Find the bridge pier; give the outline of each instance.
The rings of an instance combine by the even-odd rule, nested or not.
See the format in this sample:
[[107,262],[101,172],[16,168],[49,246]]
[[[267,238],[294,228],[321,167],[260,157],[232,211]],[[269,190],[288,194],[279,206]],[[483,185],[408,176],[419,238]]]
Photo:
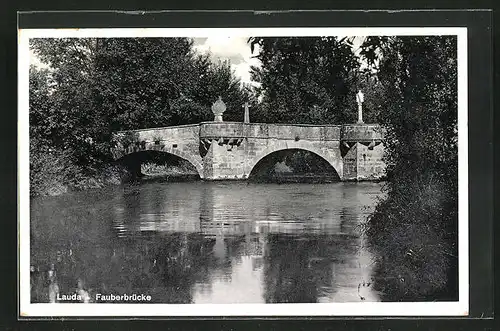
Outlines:
[[373,148],[360,143],[356,141],[350,148],[344,157],[344,171],[342,179],[344,181],[358,181],[381,180],[385,175],[385,165],[383,161],[383,145],[381,144],[374,145]]
[[247,170],[245,165],[245,161],[247,154],[248,144],[248,140],[244,141],[243,139],[238,142],[238,140],[224,139],[209,139],[209,145],[207,154],[203,157],[204,179],[211,180],[239,180],[246,179],[248,176]]
[[378,126],[370,126],[362,124],[355,125],[342,125],[341,146],[344,169],[342,181],[360,181],[379,180],[385,178],[385,165],[383,157],[384,151],[382,127]]

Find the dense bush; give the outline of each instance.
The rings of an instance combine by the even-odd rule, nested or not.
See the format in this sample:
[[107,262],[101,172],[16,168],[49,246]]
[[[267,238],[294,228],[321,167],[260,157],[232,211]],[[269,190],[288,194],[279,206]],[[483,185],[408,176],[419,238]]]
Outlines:
[[151,176],[159,175],[163,176],[168,175],[185,175],[189,174],[194,175],[199,175],[195,167],[187,162],[182,163],[178,165],[173,165],[152,163],[148,162],[141,165],[141,172],[146,175],[153,175]]
[[103,165],[96,167],[88,167],[84,168],[75,164],[69,154],[41,144],[34,139],[30,145],[30,196],[50,196],[57,195],[74,190],[81,190],[95,188],[101,188],[107,185],[113,184],[114,185],[119,184],[131,177],[131,176],[125,168],[118,165]]
[[456,36],[433,37],[409,37],[369,38],[364,44],[365,54],[371,54],[376,48],[381,56],[378,77],[385,90],[383,109],[379,115],[379,122],[386,126],[386,161],[389,180],[386,185],[386,198],[378,204],[367,225],[367,234],[378,258],[378,269],[377,284],[390,300],[457,299],[458,188],[457,111],[457,71]]
[[32,142],[30,145],[30,195],[34,196],[41,195],[55,195],[66,192],[67,188],[63,183],[67,182],[73,172],[75,172],[71,164],[64,155],[64,153],[51,149],[36,142]]

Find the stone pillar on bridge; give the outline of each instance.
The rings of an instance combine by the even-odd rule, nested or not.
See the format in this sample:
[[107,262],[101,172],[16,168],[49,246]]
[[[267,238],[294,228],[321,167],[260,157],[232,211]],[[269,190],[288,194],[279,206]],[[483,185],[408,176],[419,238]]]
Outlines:
[[358,106],[358,119],[357,123],[360,124],[364,124],[362,114],[362,104],[364,101],[364,95],[360,89],[356,95],[356,99]]
[[226,105],[225,104],[222,100],[220,96],[219,96],[218,100],[213,104],[211,109],[214,114],[214,121],[217,122],[223,122],[223,120],[222,116],[226,109]]
[[249,111],[249,107],[248,102],[245,102],[244,107],[244,123],[250,123]]

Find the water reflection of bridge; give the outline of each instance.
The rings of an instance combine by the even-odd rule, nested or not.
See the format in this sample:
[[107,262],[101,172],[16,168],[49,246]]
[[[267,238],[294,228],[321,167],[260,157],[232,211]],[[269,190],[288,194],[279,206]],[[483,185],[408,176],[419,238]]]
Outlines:
[[[122,196],[114,201],[114,229],[126,246],[119,253],[125,257],[132,253],[141,255],[143,261],[157,261],[167,280],[168,288],[187,281],[183,300],[201,302],[233,300],[230,294],[221,295],[220,291],[247,293],[245,287],[254,287],[253,291],[263,294],[260,300],[267,302],[307,302],[330,301],[335,297],[348,297],[347,301],[358,301],[356,280],[361,281],[370,275],[366,268],[366,252],[360,250],[361,241],[353,226],[367,213],[361,206],[369,204],[368,195],[359,195],[358,184],[339,183],[322,186],[327,192],[316,191],[302,192],[303,185],[276,185],[233,183],[160,183],[144,185],[123,192]],[[244,273],[252,273],[252,281]],[[302,202],[307,197],[307,209]],[[291,204],[291,199],[298,202]]]
[[[133,189],[123,194],[115,203],[113,209],[114,227],[121,236],[126,236],[127,232],[146,231],[199,233],[208,236],[238,236],[265,233],[279,233],[290,234],[306,232],[320,234],[331,233],[346,234],[351,231],[345,217],[350,214],[362,218],[370,213],[362,207],[369,204],[371,197],[367,196],[366,201],[357,202],[348,185],[339,183],[337,189],[334,185],[327,187],[332,190],[331,196],[309,192],[307,196],[309,202],[307,208],[301,207],[301,204],[289,204],[290,199],[299,201],[305,197],[298,186],[271,186],[272,189],[289,187],[289,193],[276,195],[271,191],[264,189],[254,193],[252,192],[260,186],[249,186],[245,184],[180,183],[162,184],[147,185],[139,194]],[[350,203],[347,205],[332,205],[332,198],[341,204]],[[188,186],[192,190],[185,190]]]
[[[156,302],[168,303],[225,302],[234,298],[233,293],[254,293],[249,302],[284,302],[357,301],[357,285],[370,277],[369,254],[361,248],[361,239],[354,228],[368,212],[361,207],[369,204],[381,185],[373,183],[338,183],[319,186],[309,185],[285,185],[199,182],[195,183],[154,183],[116,188],[97,197],[94,193],[82,192],[78,201],[70,205],[63,199],[53,204],[34,206],[31,225],[34,230],[31,260],[33,264],[55,263],[60,288],[74,288],[79,276],[91,288],[102,293],[129,293],[134,290],[150,293]],[[204,291],[205,302],[197,295],[198,287]],[[366,295],[367,300],[375,299]]]

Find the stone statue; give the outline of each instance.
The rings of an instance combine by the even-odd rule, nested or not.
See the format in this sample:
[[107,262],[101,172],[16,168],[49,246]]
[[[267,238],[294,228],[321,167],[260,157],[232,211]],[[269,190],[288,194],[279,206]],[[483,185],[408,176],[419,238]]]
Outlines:
[[221,122],[223,121],[222,116],[226,109],[226,105],[225,104],[222,100],[220,96],[216,102],[215,101],[211,108],[214,115],[214,121],[217,122]]
[[245,102],[244,107],[244,123],[250,123],[249,112],[249,107],[248,102]]
[[364,101],[364,95],[360,89],[356,95],[356,100],[358,104],[358,124],[363,124],[362,109],[362,104]]

